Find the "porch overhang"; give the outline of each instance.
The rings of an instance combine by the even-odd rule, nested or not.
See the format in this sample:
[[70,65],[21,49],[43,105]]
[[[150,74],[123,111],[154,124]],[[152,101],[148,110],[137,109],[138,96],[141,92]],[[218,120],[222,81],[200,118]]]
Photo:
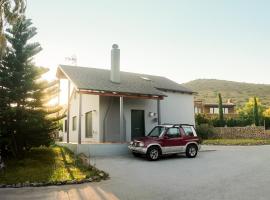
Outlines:
[[103,96],[121,97],[129,98],[144,99],[148,99],[163,100],[165,96],[166,95],[161,95],[143,94],[137,94],[133,93],[119,92],[105,91],[93,90],[89,90],[79,89],[79,91],[78,92],[82,94],[89,94]]

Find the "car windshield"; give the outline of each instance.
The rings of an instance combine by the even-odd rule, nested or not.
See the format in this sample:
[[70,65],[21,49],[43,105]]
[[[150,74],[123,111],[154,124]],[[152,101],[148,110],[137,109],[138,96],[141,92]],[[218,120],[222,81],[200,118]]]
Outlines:
[[155,127],[154,127],[148,135],[150,137],[159,137],[161,134],[165,129],[166,128],[161,126],[157,126]]

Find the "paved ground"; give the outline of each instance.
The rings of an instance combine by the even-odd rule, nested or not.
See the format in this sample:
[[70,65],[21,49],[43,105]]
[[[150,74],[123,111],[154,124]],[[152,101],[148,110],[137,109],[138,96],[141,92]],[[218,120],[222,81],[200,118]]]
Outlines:
[[33,199],[98,199],[102,200],[109,199],[125,199],[123,200],[136,199],[144,200],[151,199],[159,199],[208,200],[236,199],[239,200],[270,200],[270,146],[234,147],[214,147],[208,146],[203,149],[216,149],[216,151],[211,151],[201,152],[196,159],[188,159],[182,156],[163,159],[157,162],[150,162],[143,159],[134,158],[131,156],[107,158],[97,158],[93,160],[98,167],[110,173],[111,179],[107,181],[103,181],[99,183],[94,183],[70,186],[56,186],[37,188],[5,189],[0,189],[0,200]]

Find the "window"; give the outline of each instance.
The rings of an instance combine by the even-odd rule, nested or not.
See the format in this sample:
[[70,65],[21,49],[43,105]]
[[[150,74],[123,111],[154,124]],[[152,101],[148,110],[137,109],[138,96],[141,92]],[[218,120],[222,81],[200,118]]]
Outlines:
[[197,113],[201,113],[201,108],[197,107],[195,107],[195,111],[196,115]]
[[211,107],[210,109],[210,113],[213,114],[218,114],[219,112],[219,108],[217,108]]
[[180,137],[180,132],[178,127],[174,127],[176,128],[169,128],[166,135],[171,138],[175,138]]
[[223,112],[224,114],[228,114],[228,108],[223,108]]
[[148,135],[150,137],[159,137],[164,130],[166,128],[159,126],[155,126],[157,127],[154,127]]
[[187,136],[194,136],[194,135],[192,127],[188,126],[182,126],[183,130],[184,130],[184,134]]
[[64,120],[64,132],[67,132],[67,120]]
[[93,133],[92,135],[93,131],[92,126],[92,111],[88,112],[85,114],[85,137],[87,138],[92,137]]
[[75,116],[73,117],[72,118],[72,129],[73,131],[77,129],[77,117]]

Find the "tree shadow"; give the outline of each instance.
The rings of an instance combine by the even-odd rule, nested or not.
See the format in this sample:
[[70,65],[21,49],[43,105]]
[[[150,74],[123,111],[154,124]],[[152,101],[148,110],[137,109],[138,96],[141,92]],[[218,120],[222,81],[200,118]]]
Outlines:
[[71,170],[70,169],[69,164],[66,159],[65,153],[64,153],[62,148],[60,148],[61,155],[63,159],[65,167],[71,178],[71,179],[75,179],[75,178]]

